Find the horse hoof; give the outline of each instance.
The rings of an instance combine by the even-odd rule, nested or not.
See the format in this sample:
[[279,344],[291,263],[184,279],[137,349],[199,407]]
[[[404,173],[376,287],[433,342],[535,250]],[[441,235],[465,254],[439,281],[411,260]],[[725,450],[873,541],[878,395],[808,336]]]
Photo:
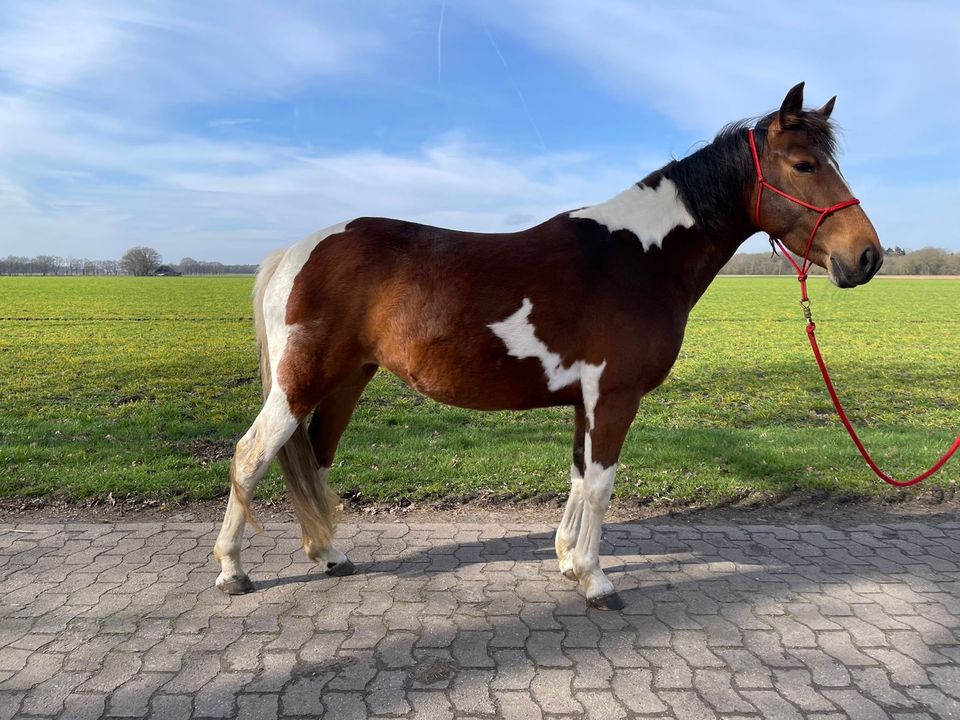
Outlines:
[[562,575],[565,579],[576,582],[578,579],[573,569],[571,568],[562,571]]
[[218,585],[219,589],[229,595],[239,595],[253,592],[255,588],[248,576],[242,575],[230,579]]
[[613,592],[606,595],[588,599],[589,606],[600,610],[622,610],[625,606],[624,602],[617,592]]
[[335,564],[328,564],[325,574],[332,577],[340,577],[352,575],[356,573],[356,568],[352,562],[348,559],[347,559]]

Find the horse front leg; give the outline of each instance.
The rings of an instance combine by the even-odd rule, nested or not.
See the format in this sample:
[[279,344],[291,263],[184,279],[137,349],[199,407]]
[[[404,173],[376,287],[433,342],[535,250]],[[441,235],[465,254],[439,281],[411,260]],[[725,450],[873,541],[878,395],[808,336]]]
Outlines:
[[572,554],[572,567],[590,605],[597,608],[615,610],[624,608],[624,604],[613,585],[600,568],[599,551],[603,519],[609,504],[616,472],[616,466],[623,443],[638,406],[639,397],[617,395],[601,396],[597,400],[594,408],[586,407],[587,429],[585,444],[585,471],[582,483],[582,509],[579,534]]
[[577,577],[573,567],[573,552],[580,532],[583,503],[582,489],[585,470],[585,437],[587,421],[584,406],[575,406],[575,420],[573,444],[573,460],[570,470],[570,490],[564,513],[555,537],[555,548],[560,570],[565,578],[576,581]]

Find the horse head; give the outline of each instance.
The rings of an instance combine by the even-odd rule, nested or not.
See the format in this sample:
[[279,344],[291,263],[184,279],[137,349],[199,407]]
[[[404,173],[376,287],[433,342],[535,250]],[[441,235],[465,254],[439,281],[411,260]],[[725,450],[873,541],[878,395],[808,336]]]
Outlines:
[[831,279],[838,287],[847,288],[865,283],[875,275],[883,261],[883,252],[877,233],[866,214],[855,199],[836,162],[836,141],[830,117],[836,98],[831,98],[821,109],[803,110],[803,82],[788,91],[780,109],[759,121],[755,131],[755,164],[758,170],[758,179],[750,198],[750,210],[757,226],[782,242],[792,252],[826,269]]

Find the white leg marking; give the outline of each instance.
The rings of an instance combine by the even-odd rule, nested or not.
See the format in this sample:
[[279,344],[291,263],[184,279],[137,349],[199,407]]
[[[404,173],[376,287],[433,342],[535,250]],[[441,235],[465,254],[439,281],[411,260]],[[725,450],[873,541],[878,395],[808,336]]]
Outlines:
[[588,432],[593,430],[595,419],[595,410],[600,394],[599,388],[600,378],[606,366],[606,360],[598,365],[585,364],[583,370],[581,377],[581,385],[584,407],[588,423]]
[[601,376],[606,366],[606,361],[598,365],[584,364],[581,376],[581,388],[585,412],[587,419],[587,428],[585,438],[585,461],[588,467],[592,460],[592,433],[595,423],[595,409],[600,396],[599,385]]
[[663,176],[656,188],[636,184],[606,202],[568,213],[571,218],[591,219],[607,228],[610,233],[624,229],[633,233],[642,244],[645,251],[654,246],[661,247],[663,239],[677,226],[689,228],[695,224],[695,220],[684,204],[674,183]]
[[[254,423],[237,444],[234,465],[235,481],[248,499],[252,497],[256,487],[277,452],[293,433],[298,423],[290,411],[285,394],[274,385]],[[240,564],[240,548],[243,536],[245,521],[243,510],[235,495],[235,491],[232,487],[222,527],[213,551],[221,566],[221,572],[216,582],[218,587],[235,580],[246,577]]]
[[573,571],[583,587],[588,599],[600,597],[614,592],[614,587],[601,570],[599,564],[599,543],[601,538],[603,518],[608,507],[615,477],[616,465],[606,468],[592,460],[592,433],[595,427],[595,410],[600,397],[600,378],[606,366],[605,360],[601,365],[591,365],[584,368],[581,383],[585,413],[587,418],[587,429],[584,441],[584,458],[587,471],[583,483],[580,528],[575,550],[571,555]]
[[605,596],[614,592],[614,587],[599,567],[599,548],[603,518],[608,506],[615,477],[616,465],[606,468],[597,463],[588,463],[586,476],[583,481],[583,508],[580,532],[575,549],[572,554],[574,571],[588,599]]
[[[594,598],[613,592],[613,587],[600,570],[598,557],[601,524],[609,501],[615,468],[604,469],[592,462],[592,443],[591,434],[594,428],[596,407],[600,396],[600,379],[606,367],[606,361],[596,364],[576,360],[570,367],[565,367],[559,354],[551,352],[543,341],[537,337],[535,328],[529,320],[533,305],[529,298],[524,298],[520,309],[502,321],[488,326],[504,343],[510,355],[519,359],[538,358],[546,375],[548,389],[554,392],[579,380],[588,424],[585,442],[586,479],[581,477],[575,466],[571,468],[571,489],[566,508],[555,538],[555,547],[562,573],[573,571],[587,590],[587,598]],[[600,490],[592,489],[600,483]]]
[[570,491],[563,517],[558,527],[555,539],[555,548],[562,574],[567,575],[574,572],[573,563],[573,553],[580,530],[582,510],[582,498],[583,478],[576,465],[571,465],[570,474]]

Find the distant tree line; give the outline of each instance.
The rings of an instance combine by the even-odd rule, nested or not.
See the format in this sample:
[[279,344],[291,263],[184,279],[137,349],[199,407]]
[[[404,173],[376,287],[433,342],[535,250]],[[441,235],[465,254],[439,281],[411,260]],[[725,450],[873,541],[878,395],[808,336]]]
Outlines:
[[174,266],[178,271],[185,275],[212,275],[235,274],[254,274],[258,268],[258,264],[226,264],[215,261],[198,261],[189,257],[181,259],[180,263]]
[[256,264],[229,264],[213,261],[199,261],[186,256],[177,264],[163,265],[160,253],[153,248],[138,246],[127,251],[120,260],[91,260],[83,258],[42,255],[34,257],[12,256],[0,259],[0,275],[81,276],[108,276],[123,275],[146,276],[159,274],[210,275],[254,274],[257,268]]
[[[882,275],[960,275],[960,254],[937,248],[928,247],[908,252],[899,247],[885,249],[884,263],[879,272]],[[761,253],[741,253],[734,256],[721,270],[721,274],[748,275],[792,275],[796,272],[784,257],[767,252]],[[811,270],[811,274],[825,274],[824,269],[814,266]]]
[[[157,274],[159,269],[163,274],[210,275],[254,274],[257,268],[256,264],[226,264],[214,261],[199,261],[186,256],[177,264],[163,265],[160,253],[151,248],[141,246],[129,249],[120,260],[90,260],[83,258],[40,255],[32,258],[12,256],[0,259],[0,275],[127,275],[144,276]],[[879,274],[896,275],[960,275],[960,254],[930,247],[908,252],[899,247],[885,249],[885,260]],[[785,258],[765,252],[736,254],[721,270],[721,274],[748,275],[791,275],[794,271]],[[824,270],[814,265],[810,274],[824,274]]]

